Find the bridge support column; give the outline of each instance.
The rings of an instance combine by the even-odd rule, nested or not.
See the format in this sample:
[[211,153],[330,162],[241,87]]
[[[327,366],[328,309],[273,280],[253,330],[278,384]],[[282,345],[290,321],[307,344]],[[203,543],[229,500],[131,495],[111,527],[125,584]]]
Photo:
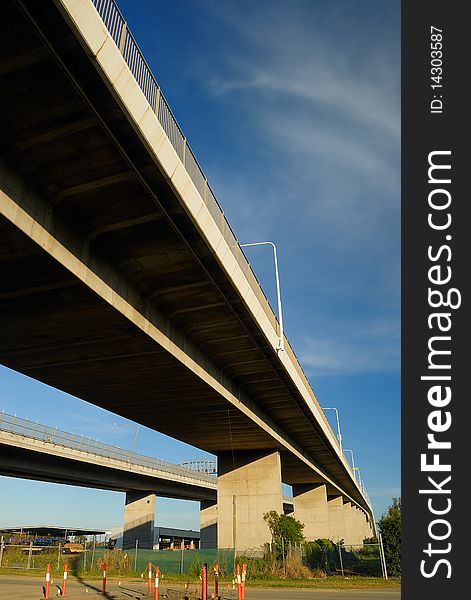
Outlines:
[[366,521],[365,514],[361,509],[357,507],[356,510],[357,512],[358,530],[361,541],[360,543],[363,543],[363,540],[368,536],[366,533]]
[[360,543],[362,543],[365,538],[369,537],[369,534],[367,532],[367,525],[365,513],[359,508],[357,506],[356,510],[357,512],[358,530],[361,541]]
[[346,527],[343,497],[341,496],[328,496],[328,500],[329,532],[329,537],[332,541],[337,542],[346,538]]
[[147,492],[133,491],[128,491],[126,495],[124,518],[123,543],[123,549],[128,549],[135,548],[137,539],[139,548],[152,549],[154,542],[155,499],[155,494]]
[[218,533],[217,529],[218,525],[218,507],[216,502],[206,500],[200,502],[200,548],[217,548]]
[[235,548],[240,551],[259,548],[265,543],[271,541],[271,535],[267,524],[264,520],[264,514],[272,510],[282,515],[283,507],[280,455],[278,451],[239,451],[234,454],[228,453],[218,454],[218,548]]
[[344,504],[346,531],[346,536],[345,541],[347,545],[360,545],[363,541],[363,536],[360,511],[357,507],[348,502]]
[[374,525],[371,516],[368,515],[366,518],[366,537],[374,537],[375,533]]
[[320,538],[329,538],[330,533],[329,524],[329,516],[327,498],[326,485],[322,484],[297,484],[293,486],[294,517],[304,524],[303,534],[308,541],[313,541]]
[[343,506],[344,517],[345,521],[345,541],[346,545],[356,545],[358,542],[357,528],[356,527],[357,524],[355,519],[354,508],[350,502],[346,502]]
[[365,513],[364,512],[360,510],[360,516],[361,530],[363,539],[371,537],[371,535],[367,517]]

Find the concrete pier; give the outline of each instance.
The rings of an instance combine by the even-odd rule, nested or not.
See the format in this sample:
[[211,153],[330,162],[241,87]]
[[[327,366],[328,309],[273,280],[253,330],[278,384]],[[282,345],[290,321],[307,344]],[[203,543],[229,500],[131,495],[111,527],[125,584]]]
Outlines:
[[126,493],[126,500],[124,516],[123,549],[128,549],[135,548],[137,539],[139,548],[152,549],[154,541],[155,500],[155,494],[147,492],[132,491]]
[[216,502],[208,501],[200,501],[200,548],[218,548],[218,533],[217,529],[218,525],[218,507]]
[[329,538],[330,531],[329,526],[329,515],[327,499],[326,485],[320,484],[298,484],[293,485],[294,517],[304,524],[303,534],[308,541],[313,541],[320,538]]
[[346,539],[346,529],[344,505],[342,496],[328,496],[328,503],[329,525],[329,538],[335,542]]
[[239,551],[262,548],[263,544],[271,541],[271,535],[267,524],[264,520],[264,514],[272,510],[282,515],[283,507],[280,455],[278,451],[240,451],[233,453],[225,453],[218,455],[218,548],[230,548],[234,547]]

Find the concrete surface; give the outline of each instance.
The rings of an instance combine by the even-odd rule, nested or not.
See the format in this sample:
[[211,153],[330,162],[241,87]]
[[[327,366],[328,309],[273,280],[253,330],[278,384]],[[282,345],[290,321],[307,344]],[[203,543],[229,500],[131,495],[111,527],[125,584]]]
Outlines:
[[[263,589],[246,586],[245,600],[313,600],[317,599],[330,600],[399,600],[401,596],[400,588],[396,589],[338,590],[324,590],[277,588]],[[66,599],[75,600],[91,600],[95,598],[106,598],[110,600],[143,600],[148,599],[146,582],[132,582],[113,580],[108,581],[106,595],[101,594],[101,581],[78,581],[71,578],[67,584]],[[43,584],[43,578],[0,575],[0,598],[20,600],[43,600],[42,588]],[[159,589],[159,598],[177,600],[172,592],[180,589],[184,591],[182,586],[161,582]],[[237,600],[237,590],[220,588],[220,594],[224,600]],[[201,590],[194,585],[188,587],[189,598],[198,598]],[[50,600],[56,599],[57,585],[62,583],[55,580],[50,589]]]
[[327,493],[325,485],[306,485],[298,484],[293,487],[294,517],[304,524],[303,534],[307,540],[315,540],[329,537],[329,514],[327,500]]
[[147,492],[128,491],[126,495],[124,515],[123,549],[131,549],[136,547],[137,540],[140,548],[149,549],[153,549],[154,541],[155,500],[155,494]]
[[217,536],[218,510],[216,501],[200,501],[200,548],[217,548]]
[[335,542],[346,539],[346,534],[345,511],[344,502],[342,496],[336,496],[332,497],[328,497],[329,532],[328,538]]
[[258,548],[263,544],[271,541],[271,534],[268,526],[264,519],[264,514],[273,510],[280,514],[283,512],[282,484],[279,452],[246,452],[226,453],[218,457],[218,489],[217,493],[218,501],[218,546],[224,548],[235,548],[241,551]]
[[0,475],[12,476],[94,488],[125,492],[129,490],[151,491],[160,496],[190,500],[216,500],[217,481],[215,477],[189,470],[182,473],[177,468],[169,469],[146,466],[123,460],[57,444],[52,441],[38,440],[23,434],[0,430]]

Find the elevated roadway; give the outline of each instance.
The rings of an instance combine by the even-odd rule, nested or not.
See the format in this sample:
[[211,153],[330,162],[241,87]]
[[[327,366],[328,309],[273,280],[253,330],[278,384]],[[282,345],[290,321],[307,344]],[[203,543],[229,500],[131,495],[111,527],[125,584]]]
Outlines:
[[[108,0],[8,0],[2,4],[1,68],[0,259],[0,360],[5,365],[83,399],[219,456],[218,540],[226,546],[236,543],[233,514],[246,511],[256,484],[242,492],[237,479],[272,481],[274,492],[258,498],[258,511],[281,507],[281,481],[292,485],[300,507],[314,490],[317,500],[354,514],[363,529],[371,531],[372,509],[327,421],[287,339],[279,351],[279,327],[275,317],[180,128],[115,4]],[[241,547],[265,540],[268,531],[253,528],[255,538],[238,542]],[[346,524],[341,531],[355,530],[358,538],[358,528]],[[233,496],[239,496],[240,506],[233,509]]]
[[165,497],[192,500],[216,500],[217,478],[204,473],[104,443],[8,415],[0,413],[0,475],[47,481],[57,483],[123,492],[142,491]]
[[[214,505],[217,500],[217,477],[193,469],[174,464],[82,436],[73,434],[0,412],[0,475],[123,492],[127,495],[127,508],[136,496],[144,496],[155,513],[154,496],[199,501],[203,507]],[[130,548],[135,546],[135,531],[129,533],[136,525],[130,521],[125,508],[124,537]],[[293,512],[293,498],[284,496],[283,507],[285,513]],[[203,547],[208,545],[208,532],[203,527]],[[151,531],[154,515],[151,513],[147,530]],[[143,538],[142,533],[138,536],[142,546]]]
[[[204,472],[137,453],[132,451],[35,423],[0,413],[0,475],[70,485],[123,492],[140,490],[153,493],[157,496],[188,500],[205,501],[217,501],[217,478]],[[293,513],[293,499],[289,496],[283,496],[284,513]]]

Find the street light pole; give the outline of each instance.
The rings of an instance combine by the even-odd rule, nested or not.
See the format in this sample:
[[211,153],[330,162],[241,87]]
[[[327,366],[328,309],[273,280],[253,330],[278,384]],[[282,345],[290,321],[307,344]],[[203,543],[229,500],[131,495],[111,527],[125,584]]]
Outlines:
[[358,482],[362,491],[364,491],[364,485],[361,476],[360,471],[358,467],[355,467],[355,470],[358,471]]
[[356,472],[354,457],[353,450],[349,449],[344,449],[344,454],[345,452],[349,452],[351,453],[352,465],[352,469],[354,473],[354,477],[356,478],[356,475],[355,470]]
[[265,245],[271,245],[273,249],[274,260],[275,270],[276,286],[277,294],[278,316],[279,326],[279,340],[277,350],[281,350],[284,351],[284,342],[283,321],[281,301],[280,285],[278,265],[277,255],[277,251],[276,247],[274,243],[270,241],[263,242],[258,242],[252,243],[238,244],[242,247]]
[[135,433],[132,446],[131,449],[132,453],[134,454],[136,444],[139,432],[139,426],[132,425],[127,423],[113,423],[113,425],[117,427],[122,426],[130,427],[134,429],[135,429]]
[[337,408],[334,408],[322,407],[323,410],[331,410],[335,411],[338,435],[339,446],[341,451],[342,451],[342,438],[340,428],[339,417]]

